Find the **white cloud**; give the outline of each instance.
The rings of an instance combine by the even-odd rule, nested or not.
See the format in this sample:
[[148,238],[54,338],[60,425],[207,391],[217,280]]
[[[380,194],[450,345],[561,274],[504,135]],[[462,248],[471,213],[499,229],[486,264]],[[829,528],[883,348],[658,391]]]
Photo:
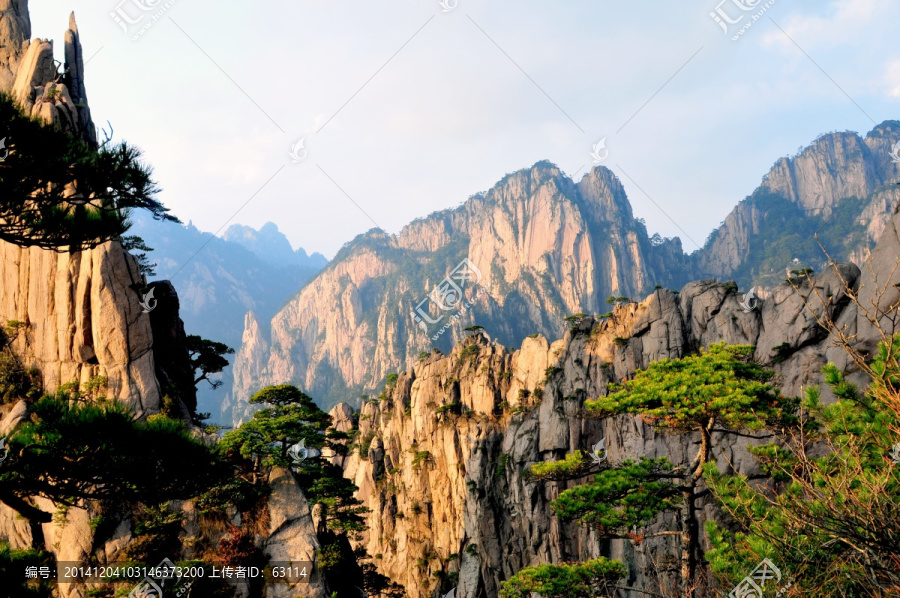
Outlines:
[[[825,12],[829,16],[809,15],[800,15],[792,17],[780,25],[789,36],[806,47],[810,45],[834,45],[866,39],[864,29],[874,21],[883,19],[886,12],[894,12],[892,0],[834,0]],[[775,30],[763,37],[763,45],[780,44],[784,46],[793,46],[792,42],[786,38],[781,31]]]

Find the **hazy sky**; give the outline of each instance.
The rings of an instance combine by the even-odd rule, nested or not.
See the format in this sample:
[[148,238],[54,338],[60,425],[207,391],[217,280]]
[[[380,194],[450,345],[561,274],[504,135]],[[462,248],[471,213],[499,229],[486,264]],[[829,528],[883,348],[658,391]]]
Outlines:
[[[900,45],[895,43],[900,1],[879,0],[694,0],[685,3],[624,0],[554,2],[521,0],[393,0],[389,2],[329,2],[322,0],[31,0],[33,37],[55,38],[59,55],[69,10],[75,10],[87,57],[87,90],[96,123],[112,122],[116,135],[142,147],[164,190],[160,198],[181,218],[214,233],[230,221],[257,226],[273,220],[295,245],[332,256],[341,245],[376,224],[392,233],[414,218],[460,204],[471,194],[489,188],[505,174],[547,158],[578,179],[592,163],[591,147],[604,137],[610,154],[603,162],[622,179],[637,215],[646,219],[649,231],[682,238],[686,251],[694,250],[740,199],[750,193],[777,158],[794,153],[821,133],[838,130],[869,131],[875,123],[900,117]],[[726,19],[744,18],[725,33],[709,14],[719,8]],[[295,164],[288,152],[303,137],[307,157]],[[110,15],[118,10],[121,19],[139,20],[126,34]],[[732,37],[761,11],[763,15],[734,42]],[[163,14],[135,41],[141,27],[163,10]]]

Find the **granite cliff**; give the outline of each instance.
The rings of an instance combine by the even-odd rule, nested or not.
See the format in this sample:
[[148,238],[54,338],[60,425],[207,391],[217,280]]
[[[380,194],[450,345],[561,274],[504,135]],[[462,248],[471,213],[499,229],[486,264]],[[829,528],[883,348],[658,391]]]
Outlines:
[[[620,181],[605,167],[596,167],[575,183],[546,161],[505,177],[487,193],[473,196],[461,206],[414,221],[393,237],[374,230],[347,244],[327,268],[298,292],[270,321],[254,312],[247,313],[241,347],[235,358],[234,422],[247,418],[246,398],[265,383],[296,382],[327,406],[374,390],[390,372],[408,366],[420,352],[436,347],[446,351],[464,336],[463,328],[476,322],[506,346],[518,346],[527,335],[538,332],[552,338],[565,331],[564,318],[575,313],[601,314],[607,311],[606,297],[638,297],[659,286],[674,288],[704,277],[732,278],[744,289],[757,285],[770,289],[785,279],[785,269],[821,268],[826,261],[816,237],[837,261],[863,262],[882,233],[900,196],[900,188],[892,184],[900,175],[890,151],[900,137],[900,123],[888,120],[863,137],[851,132],[825,134],[795,156],[778,160],[756,191],[740,202],[699,251],[685,256],[680,240],[649,236],[643,222],[635,217]],[[458,291],[448,284],[466,258],[469,277],[458,277]],[[449,294],[453,309],[435,309]]]
[[[408,225],[394,238],[374,230],[347,244],[326,269],[310,282],[275,315],[270,326],[262,326],[256,313],[248,313],[241,348],[234,363],[236,398],[245,400],[254,389],[273,381],[295,381],[327,405],[377,385],[386,375],[434,345],[448,350],[473,318],[506,343],[513,344],[535,331],[558,335],[564,316],[581,311],[604,313],[607,296],[632,296],[652,290],[656,284],[672,287],[692,278],[693,268],[678,239],[650,238],[642,222],[635,218],[619,180],[608,169],[596,168],[575,184],[551,164],[544,162],[507,176],[488,192],[471,198],[457,209],[437,213]],[[472,267],[463,302],[472,304],[471,313],[458,320],[443,316],[431,306],[429,320],[441,320],[429,327],[424,320],[414,321],[411,312],[417,307],[427,311],[429,293],[466,259]]]
[[[40,377],[40,387],[48,394],[71,382],[84,389],[96,385],[93,395],[121,401],[141,420],[162,413],[183,418],[187,426],[196,407],[193,369],[189,363],[180,301],[173,285],[165,280],[147,284],[136,259],[116,240],[86,251],[71,252],[21,247],[0,241],[0,323],[16,332],[9,347],[1,347]],[[66,72],[59,73],[53,61],[52,41],[30,38],[30,23],[25,0],[0,1],[0,91],[10,94],[25,113],[97,147],[96,136],[86,98],[81,47],[73,15],[65,35]],[[104,564],[126,562],[128,548],[141,540],[135,520],[114,501],[85,501],[64,509],[39,496],[30,498],[40,509],[58,515],[37,529],[4,503],[0,503],[0,541],[13,549],[38,548],[50,552],[57,562]],[[217,546],[230,527],[254,530],[249,538],[269,559],[313,561],[318,544],[312,511],[292,474],[276,468],[268,479],[271,492],[266,499],[261,521],[247,522],[246,515],[233,509],[226,524],[214,526],[203,520],[192,500],[171,505],[185,520],[178,534],[182,552],[170,554],[176,560],[202,557],[197,547],[206,544]],[[0,404],[0,440],[31,417],[27,399]],[[322,582],[266,587],[266,598],[310,597],[323,598],[327,592]],[[60,583],[56,590],[61,598],[112,595],[101,583]],[[247,596],[247,586],[237,586],[236,595]],[[190,433],[211,440],[195,427]]]
[[[369,530],[361,542],[370,554],[379,555],[379,570],[405,586],[411,598],[440,595],[454,589],[457,597],[496,596],[501,582],[524,566],[608,556],[624,560],[632,574],[626,585],[651,593],[656,587],[653,571],[678,551],[669,539],[659,538],[636,546],[626,539],[599,543],[586,528],[561,523],[550,513],[549,502],[574,483],[536,482],[521,473],[532,463],[558,459],[575,450],[586,450],[603,438],[611,462],[642,457],[668,456],[677,464],[690,462],[693,438],[682,442],[656,432],[638,417],[622,416],[601,420],[585,419],[581,408],[585,399],[605,395],[610,383],[623,381],[654,360],[679,357],[716,342],[756,345],[755,359],[776,371],[777,383],[788,396],[799,395],[803,386],[820,383],[820,367],[831,360],[854,378],[855,367],[816,324],[814,314],[826,314],[852,335],[860,350],[871,350],[880,338],[847,295],[848,288],[860,293],[863,306],[880,294],[882,307],[900,299],[896,283],[900,282],[900,215],[889,221],[874,252],[862,269],[850,263],[817,274],[795,286],[785,281],[754,309],[746,313],[733,284],[706,280],[689,283],[678,292],[659,288],[640,302],[618,305],[608,317],[577,320],[563,338],[550,343],[542,335],[526,338],[519,350],[510,350],[481,332],[471,333],[447,355],[429,354],[391,380],[380,397],[366,402],[357,414],[347,404],[336,405],[331,414],[345,429],[357,429],[359,450],[344,460],[345,475],[359,486],[359,496],[370,509]],[[721,469],[730,464],[738,472],[751,473],[757,470],[744,438],[736,441],[716,438],[715,456]],[[712,502],[701,506],[702,518],[718,517]]]

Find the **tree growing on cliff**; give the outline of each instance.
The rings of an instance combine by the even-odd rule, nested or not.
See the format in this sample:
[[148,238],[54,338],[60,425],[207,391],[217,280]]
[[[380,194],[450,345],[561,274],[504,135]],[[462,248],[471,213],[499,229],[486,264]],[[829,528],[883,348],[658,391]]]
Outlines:
[[226,454],[238,455],[252,464],[249,469],[251,481],[260,480],[265,469],[272,467],[290,468],[294,471],[299,484],[310,503],[322,505],[328,525],[332,530],[353,533],[364,530],[361,514],[367,511],[355,497],[356,487],[342,475],[342,469],[321,456],[322,449],[331,446],[333,440],[340,436],[331,429],[331,417],[317,406],[310,397],[291,384],[265,387],[250,398],[250,404],[266,406],[254,413],[251,420],[225,435],[220,445]]
[[189,355],[190,364],[196,375],[194,386],[205,380],[215,390],[223,384],[221,380],[211,380],[209,376],[223,371],[229,364],[225,355],[234,354],[234,349],[223,343],[209,340],[196,335],[187,335],[186,344]]
[[26,117],[10,97],[3,94],[0,98],[0,122],[4,123],[4,145],[0,150],[0,239],[20,246],[72,251],[87,249],[119,237],[129,228],[128,215],[132,209],[146,209],[157,219],[177,221],[155,197],[159,190],[152,178],[152,170],[141,162],[141,152],[124,142],[93,150],[82,141],[65,132]]
[[157,504],[176,499],[187,499],[216,484],[222,483],[227,470],[211,448],[190,436],[181,422],[158,416],[145,422],[137,421],[128,408],[119,402],[82,403],[69,400],[67,395],[53,397],[45,396],[29,406],[30,419],[18,427],[5,442],[10,454],[0,464],[0,501],[16,511],[30,522],[37,538],[41,537],[39,524],[51,521],[53,515],[32,504],[31,498],[38,496],[52,500],[57,505],[76,506],[85,500],[115,499],[120,502],[140,502]]
[[621,562],[600,557],[583,563],[571,564],[567,563],[558,565],[546,564],[523,569],[501,584],[500,598],[529,598],[535,594],[548,598],[594,598],[615,596],[618,589],[618,581],[627,575],[627,570]]
[[[699,438],[699,447],[691,462],[685,466],[673,467],[667,459],[642,459],[638,462],[629,461],[606,468],[587,484],[562,492],[551,508],[563,519],[576,519],[596,530],[604,538],[630,538],[638,542],[650,538],[639,532],[665,511],[680,512],[680,530],[659,533],[680,539],[680,574],[682,590],[689,595],[696,584],[696,566],[701,556],[695,503],[709,491],[702,487],[704,466],[711,462],[714,434],[741,434],[758,431],[766,427],[783,427],[795,424],[796,400],[785,398],[769,384],[771,374],[752,361],[753,347],[718,344],[690,357],[657,361],[620,386],[612,386],[612,394],[584,403],[589,416],[602,418],[622,414],[635,414],[661,432]],[[579,467],[571,471],[573,479],[585,475]],[[557,474],[572,466],[549,467]]]
[[744,476],[722,475],[711,466],[706,469],[707,482],[724,509],[740,526],[736,532],[723,531],[710,522],[706,526],[714,547],[708,554],[713,572],[733,583],[747,574],[747,565],[768,558],[790,575],[791,587],[801,595],[824,597],[900,595],[900,405],[900,335],[881,343],[873,362],[867,367],[873,378],[865,394],[846,380],[832,363],[823,368],[825,379],[838,401],[824,406],[817,385],[806,389],[801,432],[780,437],[780,442],[751,448],[767,476],[765,483],[755,482]]

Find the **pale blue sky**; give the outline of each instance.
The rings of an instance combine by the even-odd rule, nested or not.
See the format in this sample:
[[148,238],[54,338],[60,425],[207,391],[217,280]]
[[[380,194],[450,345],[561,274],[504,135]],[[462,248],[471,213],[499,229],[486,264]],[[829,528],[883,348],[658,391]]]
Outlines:
[[[607,1],[459,0],[455,10],[444,13],[438,0],[395,0],[388,2],[145,0],[31,0],[33,36],[54,38],[60,54],[68,12],[75,9],[87,57],[87,89],[96,123],[112,122],[116,135],[142,147],[164,190],[160,198],[181,218],[209,231],[217,231],[246,203],[231,221],[256,226],[273,220],[295,245],[330,256],[345,242],[377,224],[393,233],[414,218],[461,203],[471,194],[488,188],[506,173],[547,158],[578,178],[591,164],[591,145],[606,136],[610,155],[604,162],[623,180],[637,216],[645,218],[650,232],[680,236],[688,252],[696,248],[680,229],[700,244],[737,202],[751,192],[775,160],[831,130],[869,131],[875,122],[900,117],[900,46],[895,42],[900,3],[889,0],[779,0],[736,42],[708,16],[721,0],[689,2]],[[167,3],[170,8],[138,41],[132,41],[109,15],[117,8],[145,23]],[[721,10],[745,23],[766,4],[744,13],[733,3],[756,4],[759,0],[726,0]],[[303,136],[309,155],[293,164],[287,152]],[[135,2],[159,6],[144,13]]]

